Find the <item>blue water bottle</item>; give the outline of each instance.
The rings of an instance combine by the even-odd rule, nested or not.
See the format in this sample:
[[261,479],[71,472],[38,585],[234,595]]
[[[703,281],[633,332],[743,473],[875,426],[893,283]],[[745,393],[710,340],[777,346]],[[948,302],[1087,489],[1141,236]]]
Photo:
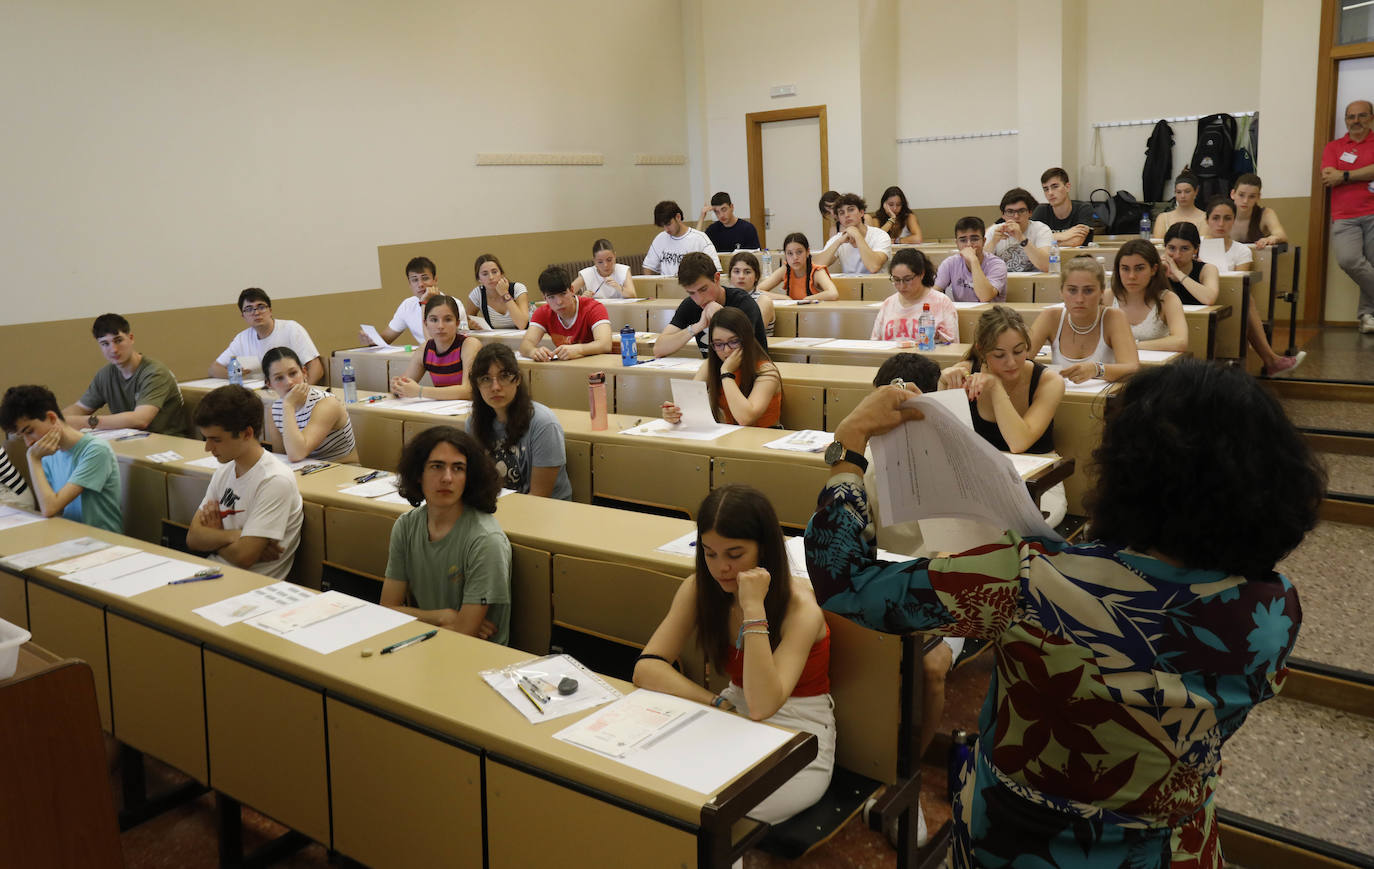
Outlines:
[[233,356],[227,369],[228,377],[229,384],[243,386],[243,367],[237,356]]
[[357,392],[355,371],[350,358],[344,358],[341,376],[342,387],[344,394],[344,400],[346,404],[352,404],[357,402]]
[[952,732],[948,758],[948,765],[947,784],[949,797],[952,802],[960,787],[960,777],[972,754],[973,749],[970,736],[966,731],[956,729]]
[[636,365],[638,361],[637,354],[636,334],[634,328],[630,325],[625,325],[620,331],[622,363],[624,367]]

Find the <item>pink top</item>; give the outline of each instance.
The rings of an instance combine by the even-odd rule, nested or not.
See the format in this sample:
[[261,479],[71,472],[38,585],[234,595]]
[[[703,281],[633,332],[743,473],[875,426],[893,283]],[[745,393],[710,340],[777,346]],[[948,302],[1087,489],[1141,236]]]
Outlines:
[[900,294],[894,293],[886,298],[879,309],[871,335],[871,340],[917,340],[919,334],[918,327],[924,304],[928,303],[935,321],[937,343],[958,343],[958,313],[953,301],[943,293],[932,288],[913,305],[907,306]]

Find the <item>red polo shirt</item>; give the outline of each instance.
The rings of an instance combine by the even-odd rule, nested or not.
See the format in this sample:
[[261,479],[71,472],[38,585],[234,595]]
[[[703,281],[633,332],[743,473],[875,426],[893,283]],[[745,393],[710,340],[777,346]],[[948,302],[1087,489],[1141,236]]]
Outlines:
[[[1348,134],[1327,144],[1324,149],[1321,166],[1334,168],[1340,171],[1350,171],[1374,164],[1374,134],[1367,135],[1362,142],[1355,143]],[[1364,183],[1353,182],[1335,185],[1331,190],[1331,215],[1333,220],[1361,217],[1374,214],[1374,182]],[[1353,160],[1347,157],[1353,154]]]

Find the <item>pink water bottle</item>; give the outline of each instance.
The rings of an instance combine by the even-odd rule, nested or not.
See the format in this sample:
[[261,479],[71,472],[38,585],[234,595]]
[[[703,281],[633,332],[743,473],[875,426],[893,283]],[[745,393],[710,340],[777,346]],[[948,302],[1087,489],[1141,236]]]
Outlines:
[[605,376],[604,372],[595,372],[588,376],[589,403],[591,424],[590,428],[594,431],[600,431],[608,429],[608,415]]

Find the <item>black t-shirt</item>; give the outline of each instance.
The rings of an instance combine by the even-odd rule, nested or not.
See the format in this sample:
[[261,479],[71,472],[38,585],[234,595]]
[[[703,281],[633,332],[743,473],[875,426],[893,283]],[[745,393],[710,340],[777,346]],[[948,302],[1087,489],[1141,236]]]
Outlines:
[[[1045,223],[1054,233],[1069,229],[1080,224],[1091,227],[1094,216],[1094,211],[1090,203],[1072,200],[1072,208],[1068,216],[1062,219],[1056,217],[1052,207],[1047,203],[1040,203],[1031,215],[1031,219]],[[1090,228],[1084,243],[1090,242],[1095,234]]]
[[[755,337],[761,347],[767,349],[767,336],[757,303],[744,291],[730,287],[724,287],[725,297],[724,306],[738,309],[747,316],[754,327]],[[677,308],[669,325],[685,330],[700,320],[703,309],[690,298],[685,298]],[[694,336],[702,356],[706,358],[708,350],[707,340],[710,330],[706,329]]]
[[[1169,283],[1171,288],[1179,297],[1183,304],[1190,305],[1202,304],[1181,282],[1177,282],[1170,278]],[[1200,283],[1200,276],[1205,264],[1195,259],[1188,277]]]
[[736,220],[734,225],[727,228],[719,220],[713,223],[704,230],[719,253],[725,253],[743,249],[752,250],[760,248],[757,230],[750,222],[741,218]]

